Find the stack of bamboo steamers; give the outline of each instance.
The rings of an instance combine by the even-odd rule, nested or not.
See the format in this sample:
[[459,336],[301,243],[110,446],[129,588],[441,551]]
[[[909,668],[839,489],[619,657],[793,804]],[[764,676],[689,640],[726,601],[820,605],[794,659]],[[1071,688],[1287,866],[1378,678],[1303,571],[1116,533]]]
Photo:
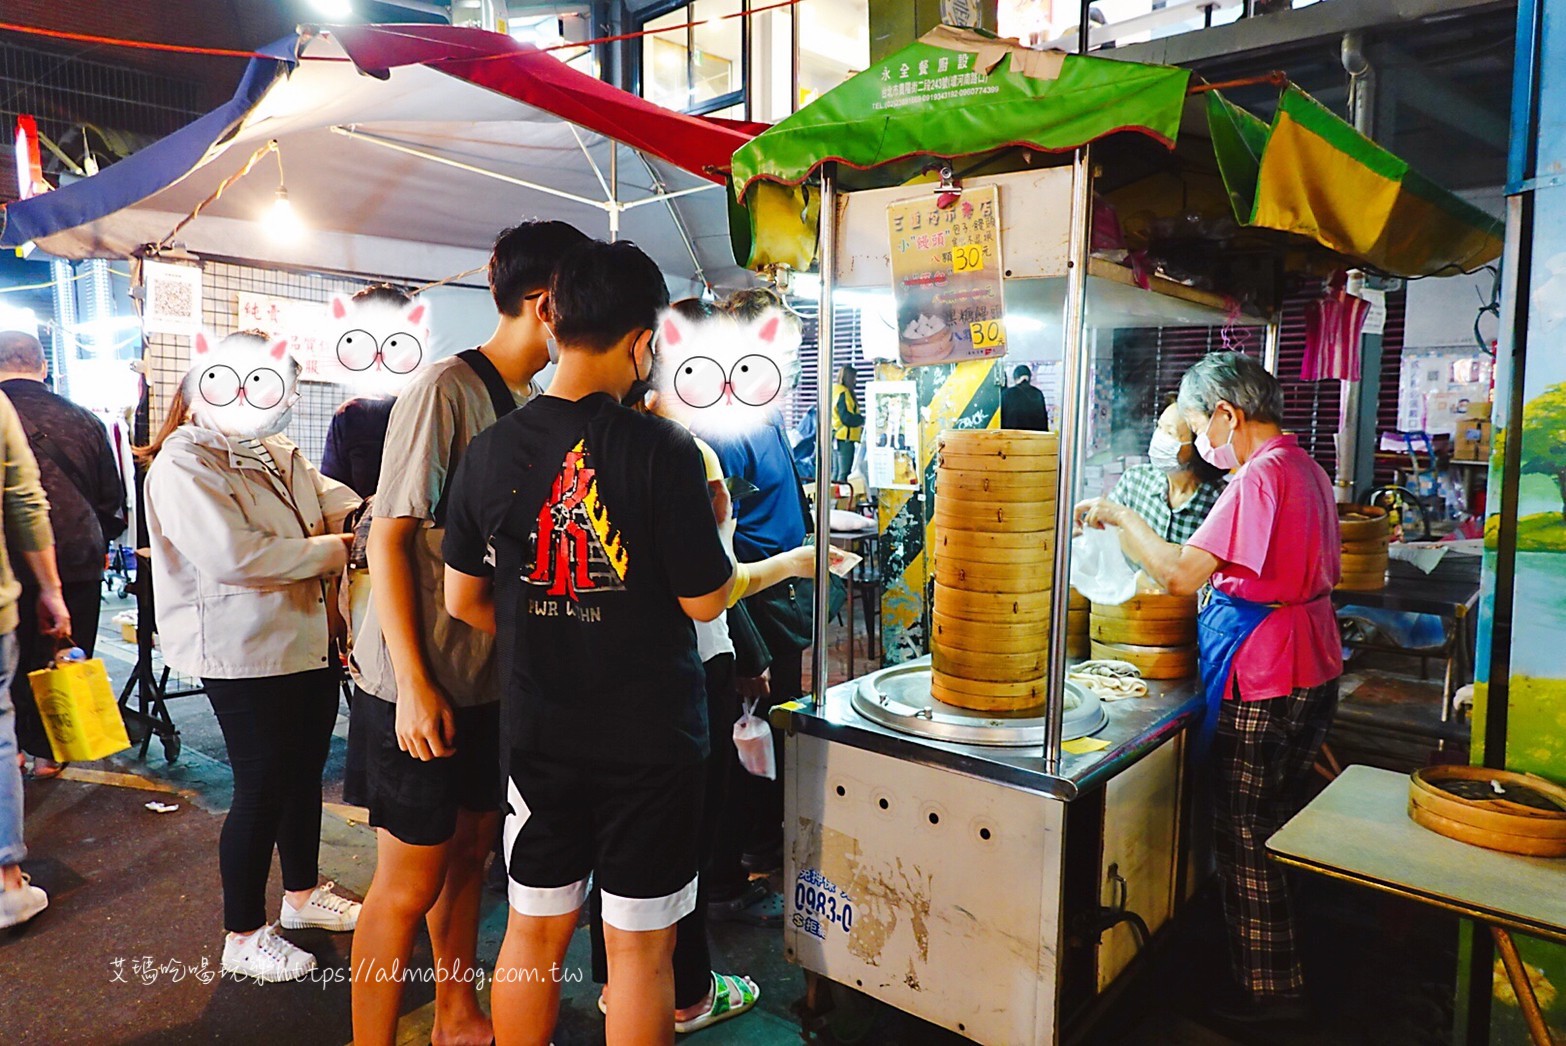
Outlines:
[[1012,711],[1036,707],[1046,700],[1059,448],[1057,434],[1016,430],[945,431],[938,440],[934,526],[935,581],[932,614],[932,696],[951,705],[982,711]]
[[1136,665],[1145,679],[1178,679],[1195,675],[1197,668],[1197,599],[1193,596],[1174,596],[1163,594],[1140,594],[1119,605],[1092,604],[1090,620],[1091,654],[1093,658],[1120,660]]

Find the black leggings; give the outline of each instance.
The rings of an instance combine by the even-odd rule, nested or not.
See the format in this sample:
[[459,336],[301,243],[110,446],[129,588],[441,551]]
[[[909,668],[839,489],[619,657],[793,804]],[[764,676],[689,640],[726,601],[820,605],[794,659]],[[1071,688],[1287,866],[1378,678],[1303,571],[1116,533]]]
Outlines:
[[285,891],[309,890],[317,886],[322,808],[322,775],[338,710],[339,693],[337,671],[325,669],[289,675],[242,679],[202,679],[223,734],[234,779],[234,796],[220,836],[220,868],[223,886],[225,929],[245,934],[266,924],[266,891],[274,846],[278,852]]
[[[706,919],[711,867],[719,826],[723,821],[730,781],[735,771],[742,772],[732,740],[732,724],[737,717],[733,655],[721,654],[704,663],[711,749],[705,768],[706,779],[700,835],[700,871],[694,910],[676,923],[676,940],[673,958],[676,1009],[683,1009],[700,1003],[713,988],[713,973]],[[595,983],[607,983],[608,973],[602,921],[601,894],[595,885],[589,897],[591,958]]]

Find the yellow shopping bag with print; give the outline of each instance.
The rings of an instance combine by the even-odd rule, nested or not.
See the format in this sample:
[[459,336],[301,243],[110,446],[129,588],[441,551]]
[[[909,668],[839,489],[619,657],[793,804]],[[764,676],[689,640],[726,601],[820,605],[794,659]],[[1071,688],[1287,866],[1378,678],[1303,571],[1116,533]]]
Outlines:
[[93,659],[78,661],[63,661],[28,674],[28,680],[56,762],[74,762],[95,760],[129,748],[130,744],[103,660]]

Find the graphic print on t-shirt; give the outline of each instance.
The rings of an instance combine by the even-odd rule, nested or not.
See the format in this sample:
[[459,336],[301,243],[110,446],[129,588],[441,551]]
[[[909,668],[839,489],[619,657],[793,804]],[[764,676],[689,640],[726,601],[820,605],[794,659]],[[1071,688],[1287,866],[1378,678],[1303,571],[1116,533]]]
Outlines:
[[530,584],[547,589],[547,595],[577,601],[582,593],[623,589],[628,560],[620,535],[599,495],[596,471],[582,439],[567,453],[538,516],[530,538],[530,561],[533,565],[525,580]]

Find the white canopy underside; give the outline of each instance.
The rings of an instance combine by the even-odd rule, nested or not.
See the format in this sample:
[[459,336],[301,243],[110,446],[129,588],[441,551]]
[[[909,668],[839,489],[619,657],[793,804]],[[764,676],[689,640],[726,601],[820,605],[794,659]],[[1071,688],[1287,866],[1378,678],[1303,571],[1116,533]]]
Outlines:
[[[180,232],[174,243],[197,255],[228,258],[252,264],[376,276],[416,282],[435,281],[484,264],[498,231],[527,219],[560,219],[602,239],[610,235],[610,141],[531,106],[421,65],[398,67],[386,81],[359,73],[351,62],[308,60],[343,55],[330,39],[315,38],[298,68],[274,86],[231,137],[182,178],[134,206],[39,241],[40,249],[61,257],[127,256],[161,239],[269,139],[278,139],[289,198],[306,230],[291,240],[270,235],[264,224],[278,185],[277,161],[268,155]],[[734,264],[729,240],[726,194],[721,186],[623,146],[618,148],[619,237],[641,245],[672,280],[732,287],[750,284],[749,274]],[[578,200],[517,183],[545,186]]]

